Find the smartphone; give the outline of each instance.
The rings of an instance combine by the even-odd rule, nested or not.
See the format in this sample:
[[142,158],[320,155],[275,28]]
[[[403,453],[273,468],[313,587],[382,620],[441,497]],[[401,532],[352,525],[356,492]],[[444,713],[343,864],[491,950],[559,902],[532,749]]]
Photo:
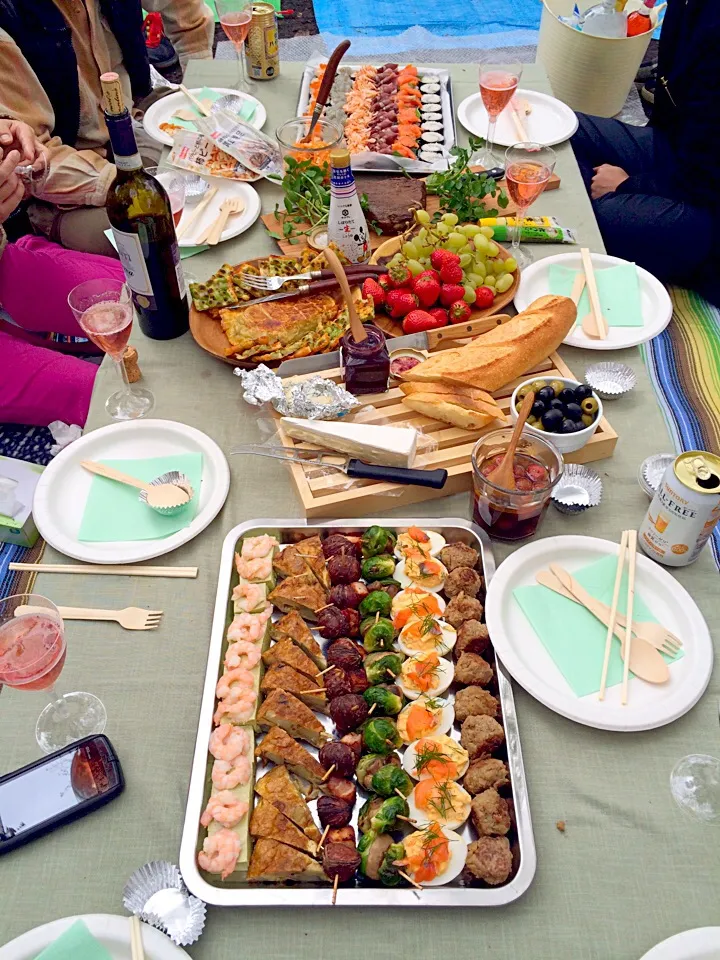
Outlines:
[[119,760],[108,738],[103,735],[93,735],[77,741],[60,750],[0,778],[0,854],[5,853],[62,825],[79,818],[112,800],[124,789],[124,779]]

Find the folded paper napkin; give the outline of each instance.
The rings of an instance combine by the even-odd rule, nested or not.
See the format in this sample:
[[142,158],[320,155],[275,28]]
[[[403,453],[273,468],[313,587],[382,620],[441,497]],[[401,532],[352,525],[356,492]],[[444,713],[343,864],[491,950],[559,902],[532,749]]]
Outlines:
[[[644,325],[642,310],[639,281],[636,266],[632,263],[623,263],[615,266],[594,270],[602,312],[610,327],[635,327]],[[548,269],[550,293],[569,297],[576,277],[580,270],[557,264],[551,264]],[[590,303],[586,286],[578,304],[577,322],[581,323],[584,318],[590,311]]]
[[159,539],[169,536],[188,526],[196,515],[199,501],[202,473],[203,454],[191,453],[144,459],[103,460],[99,462],[143,481],[150,481],[171,470],[177,470],[187,476],[194,490],[194,499],[180,512],[172,516],[164,516],[138,500],[138,489],[97,475],[93,476],[78,536],[79,541],[92,542],[120,542]]
[[[112,960],[112,955],[90,932],[83,920],[77,920],[55,941],[47,947],[37,956],[36,960]],[[128,937],[130,931],[128,925]]]
[[[513,594],[538,637],[576,696],[582,697],[599,692],[607,628],[582,606],[538,584],[516,588]],[[579,570],[571,571],[575,579],[594,597],[607,605],[611,605],[617,565],[616,556],[609,556]],[[608,688],[622,682],[623,664],[620,654],[620,640],[613,638],[608,671]],[[633,617],[635,621],[658,622],[636,590],[634,601]],[[624,570],[618,606],[619,613],[625,614],[627,595],[627,569]],[[662,656],[670,664],[683,656],[681,651],[676,657]]]
[[[224,92],[205,87],[194,95],[200,102],[209,101],[213,103],[222,97],[226,95]],[[252,121],[256,111],[256,106],[254,102],[250,100],[244,100],[239,115],[241,119],[248,123]],[[197,126],[191,121],[187,121],[177,117],[173,116],[168,118],[168,122],[192,131],[197,132]],[[191,102],[185,97],[185,102],[181,105],[180,109],[195,113],[200,117],[201,115]]]

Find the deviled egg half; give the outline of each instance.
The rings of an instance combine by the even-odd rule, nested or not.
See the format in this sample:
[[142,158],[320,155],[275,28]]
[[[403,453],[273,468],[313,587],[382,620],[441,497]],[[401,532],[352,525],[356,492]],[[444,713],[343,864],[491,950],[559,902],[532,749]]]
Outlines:
[[422,619],[412,619],[402,630],[397,640],[397,645],[402,652],[409,656],[433,651],[441,655],[447,654],[455,645],[457,638],[457,632],[452,625],[428,615]]
[[402,760],[403,767],[408,774],[418,780],[429,778],[439,781],[448,779],[456,780],[465,775],[469,765],[469,754],[458,742],[446,735],[434,734],[413,742],[407,747]]
[[391,616],[394,628],[400,630],[412,619],[422,619],[427,616],[441,617],[447,607],[444,599],[417,586],[412,585],[397,593],[392,601]]
[[454,720],[454,707],[446,700],[436,697],[429,697],[423,694],[403,708],[396,720],[398,732],[406,744],[431,735],[446,734],[452,727]]
[[394,550],[395,556],[400,560],[408,558],[420,558],[424,556],[437,556],[444,546],[446,542],[442,535],[434,531],[412,526],[406,532],[399,535]]
[[452,683],[454,676],[454,668],[452,662],[440,656],[434,651],[430,651],[411,656],[402,663],[400,674],[395,681],[407,698],[415,700],[422,694],[432,697],[444,693]]
[[424,828],[406,836],[403,841],[405,853],[405,858],[397,863],[402,864],[404,871],[417,883],[423,886],[434,886],[448,883],[455,879],[463,870],[467,856],[467,842],[456,833],[437,822],[431,822]]
[[448,575],[448,571],[440,561],[431,557],[426,557],[417,559],[411,558],[403,559],[397,565],[393,577],[400,583],[403,588],[414,586],[431,593],[441,590]]
[[431,821],[438,822],[441,826],[453,829],[459,828],[468,818],[471,810],[472,797],[462,786],[452,780],[436,781],[431,778],[426,778],[419,781],[407,798],[410,817],[420,824]]

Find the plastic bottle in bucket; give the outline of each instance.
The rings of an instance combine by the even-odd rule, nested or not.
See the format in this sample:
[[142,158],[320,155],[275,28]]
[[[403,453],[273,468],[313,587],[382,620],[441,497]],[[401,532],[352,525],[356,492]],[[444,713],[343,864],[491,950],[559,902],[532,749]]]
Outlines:
[[583,33],[593,36],[607,38],[625,38],[627,34],[627,16],[624,11],[617,11],[614,0],[602,0],[602,2],[592,6],[585,12],[581,21],[581,28]]

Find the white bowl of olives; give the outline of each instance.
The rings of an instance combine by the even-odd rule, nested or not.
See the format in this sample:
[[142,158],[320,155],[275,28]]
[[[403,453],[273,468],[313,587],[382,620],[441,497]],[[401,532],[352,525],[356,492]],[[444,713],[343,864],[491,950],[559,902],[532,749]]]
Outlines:
[[569,453],[579,450],[588,442],[595,432],[603,415],[602,401],[588,386],[571,379],[560,377],[544,378],[540,377],[525,381],[514,390],[511,400],[511,415],[513,423],[517,420],[519,409],[526,394],[532,389],[535,393],[535,400],[525,428],[531,434],[540,435],[551,441],[561,453]]

